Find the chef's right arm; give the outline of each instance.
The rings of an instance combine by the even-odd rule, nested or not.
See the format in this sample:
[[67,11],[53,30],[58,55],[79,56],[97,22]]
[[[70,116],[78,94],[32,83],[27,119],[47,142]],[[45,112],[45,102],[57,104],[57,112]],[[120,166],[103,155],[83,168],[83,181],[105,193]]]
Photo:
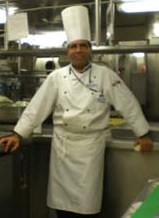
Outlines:
[[11,135],[0,138],[0,143],[2,147],[5,152],[12,152],[18,149],[20,142],[21,138],[25,138],[29,137],[29,136],[37,126],[41,125],[42,123],[47,117],[53,109],[56,100],[57,94],[57,86],[56,75],[50,74],[33,97],[27,107],[24,111],[21,117],[14,128],[14,132]]
[[24,111],[20,119],[14,128],[14,131],[24,138],[28,138],[36,127],[40,126],[47,117],[53,112],[57,98],[58,82],[58,74],[59,73],[55,72],[48,75],[48,76],[36,93],[31,100],[27,107]]

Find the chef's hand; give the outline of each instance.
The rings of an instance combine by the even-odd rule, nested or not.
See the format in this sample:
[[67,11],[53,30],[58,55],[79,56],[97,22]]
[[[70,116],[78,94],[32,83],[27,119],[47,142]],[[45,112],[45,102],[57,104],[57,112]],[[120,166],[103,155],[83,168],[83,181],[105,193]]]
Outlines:
[[153,148],[153,142],[151,138],[147,136],[143,137],[142,137],[138,139],[137,140],[135,144],[135,150],[137,150],[143,152],[151,151]]
[[12,133],[14,134],[4,137],[0,138],[0,143],[3,147],[4,152],[12,152],[18,149],[18,148],[20,144],[20,139],[21,139],[20,135],[16,134],[18,133]]

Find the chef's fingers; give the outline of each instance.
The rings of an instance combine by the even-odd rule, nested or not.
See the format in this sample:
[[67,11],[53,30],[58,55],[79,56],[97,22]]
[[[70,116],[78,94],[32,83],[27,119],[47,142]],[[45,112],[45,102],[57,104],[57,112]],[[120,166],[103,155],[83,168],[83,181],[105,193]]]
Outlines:
[[150,138],[146,137],[145,138],[141,138],[137,140],[135,146],[135,150],[141,151],[144,152],[151,151],[153,148],[153,142]]
[[2,144],[4,152],[8,152],[10,151],[12,152],[16,150],[19,146],[19,142],[20,140],[15,136],[10,136],[6,137],[0,139],[0,144]]

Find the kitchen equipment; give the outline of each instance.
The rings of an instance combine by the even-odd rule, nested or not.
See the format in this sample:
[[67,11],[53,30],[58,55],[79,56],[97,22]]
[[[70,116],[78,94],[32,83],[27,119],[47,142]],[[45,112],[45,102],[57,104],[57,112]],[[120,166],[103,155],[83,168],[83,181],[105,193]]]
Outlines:
[[138,218],[142,217],[147,218],[153,217],[151,218],[157,218],[159,214],[159,207],[158,203],[159,197],[159,180],[158,178],[156,179],[150,179],[144,187],[138,196],[128,209],[122,218]]
[[18,101],[14,103],[3,103],[5,104],[1,103],[0,106],[0,122],[3,123],[16,123],[20,117],[23,111],[28,103],[25,101]]

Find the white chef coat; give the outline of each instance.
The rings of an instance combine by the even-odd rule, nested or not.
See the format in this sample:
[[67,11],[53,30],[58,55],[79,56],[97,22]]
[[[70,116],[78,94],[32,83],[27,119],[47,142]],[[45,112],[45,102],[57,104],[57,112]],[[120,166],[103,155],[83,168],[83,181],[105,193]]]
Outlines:
[[49,207],[84,214],[89,214],[98,213],[101,207],[103,183],[104,154],[106,141],[110,134],[108,127],[108,123],[110,112],[110,105],[114,106],[116,110],[122,114],[137,136],[143,135],[149,131],[149,126],[142,112],[139,104],[136,99],[117,74],[105,66],[100,66],[92,63],[92,67],[81,74],[74,69],[70,72],[70,65],[56,70],[48,76],[31,101],[14,129],[18,133],[24,137],[28,137],[36,126],[40,125],[50,113],[52,113],[53,123],[53,138],[51,146],[50,167],[48,191],[48,198],[47,203]]

